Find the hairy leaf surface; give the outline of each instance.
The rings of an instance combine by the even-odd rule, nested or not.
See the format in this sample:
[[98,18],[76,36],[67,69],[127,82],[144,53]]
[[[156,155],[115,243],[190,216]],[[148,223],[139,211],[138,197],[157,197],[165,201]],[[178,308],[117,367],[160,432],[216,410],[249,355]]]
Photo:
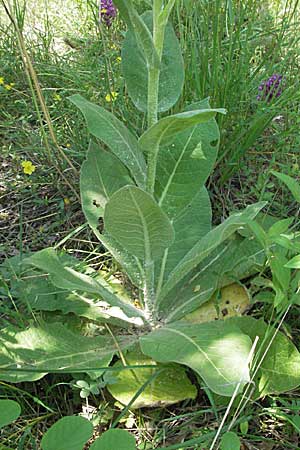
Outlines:
[[175,362],[186,365],[198,373],[212,391],[224,396],[231,396],[240,382],[239,392],[243,389],[244,385],[249,381],[249,370],[247,366],[247,361],[250,351],[252,343],[250,338],[243,333],[239,328],[228,323],[228,321],[217,321],[213,322],[200,324],[191,324],[175,322],[152,332],[148,335],[141,338],[140,340],[142,351],[155,360],[162,363]]

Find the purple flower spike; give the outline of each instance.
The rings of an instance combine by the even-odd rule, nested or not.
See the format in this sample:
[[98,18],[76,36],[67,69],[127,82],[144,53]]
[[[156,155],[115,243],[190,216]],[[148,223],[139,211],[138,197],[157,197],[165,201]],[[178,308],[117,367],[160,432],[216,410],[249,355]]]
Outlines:
[[100,0],[99,9],[100,21],[105,23],[107,27],[110,27],[113,19],[117,16],[117,11],[114,5],[112,0]]
[[258,88],[259,94],[258,96],[257,94],[257,100],[265,100],[269,103],[272,99],[274,97],[278,98],[282,93],[283,89],[283,76],[279,74],[273,74],[268,80],[262,81],[262,82]]

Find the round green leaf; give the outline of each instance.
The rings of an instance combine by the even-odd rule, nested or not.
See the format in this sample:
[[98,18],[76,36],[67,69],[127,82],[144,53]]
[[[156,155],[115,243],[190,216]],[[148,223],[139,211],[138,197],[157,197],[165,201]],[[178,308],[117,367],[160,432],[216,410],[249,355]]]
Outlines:
[[117,429],[111,429],[102,434],[99,438],[97,438],[95,442],[91,445],[90,450],[135,450],[136,448],[135,442],[135,438],[126,431]]
[[233,432],[228,432],[224,434],[221,440],[221,450],[240,450],[240,447],[241,445],[239,437]]
[[16,402],[12,400],[0,400],[0,428],[1,428],[11,423],[18,418],[21,412],[21,408],[19,404]]
[[43,437],[41,443],[42,450],[83,450],[84,445],[92,435],[93,431],[93,425],[85,418],[78,416],[67,416],[57,421],[46,433]]
[[[184,79],[184,66],[180,46],[172,25],[170,23],[166,26],[159,83],[158,108],[158,112],[166,111],[176,103],[181,93]],[[136,107],[143,112],[147,112],[147,97],[148,73],[147,64],[145,59],[137,44],[133,31],[129,30],[124,41],[122,49],[122,67],[128,90],[129,95]],[[147,12],[141,16],[149,29],[152,29],[152,12]]]

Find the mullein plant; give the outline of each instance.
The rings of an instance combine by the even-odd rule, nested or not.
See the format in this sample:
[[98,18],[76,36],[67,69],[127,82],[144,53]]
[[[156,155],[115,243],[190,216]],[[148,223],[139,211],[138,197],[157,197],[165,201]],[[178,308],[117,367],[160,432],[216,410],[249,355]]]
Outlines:
[[[77,94],[69,99],[84,115],[91,137],[86,159],[82,166],[80,185],[83,213],[95,235],[120,266],[132,289],[126,290],[115,281],[110,281],[101,273],[81,265],[74,259],[49,248],[42,250],[23,260],[22,267],[27,267],[27,276],[20,288],[22,300],[34,310],[57,311],[82,317],[96,325],[96,334],[90,337],[60,322],[44,324],[39,320],[22,331],[10,326],[0,332],[0,379],[12,381],[37,380],[49,372],[85,372],[97,378],[105,371],[109,372],[114,356],[120,356],[114,364],[114,382],[107,380],[107,387],[116,398],[132,407],[167,404],[196,396],[196,389],[185,373],[187,367],[194,371],[205,386],[218,395],[231,397],[254,385],[256,397],[293,388],[300,383],[300,356],[294,345],[280,331],[274,334],[270,346],[265,336],[272,329],[262,321],[247,316],[196,323],[189,322],[189,314],[195,312],[223,287],[248,277],[264,267],[269,239],[262,243],[254,219],[266,203],[253,204],[231,216],[213,228],[211,203],[205,184],[215,164],[220,136],[215,116],[226,112],[222,109],[211,109],[208,98],[187,106],[183,112],[172,115],[165,114],[179,99],[184,84],[184,65],[178,40],[169,19],[175,0],[154,0],[152,10],[139,15],[130,0],[114,0],[115,4],[128,27],[122,50],[122,67],[128,93],[136,108],[147,117],[148,126],[141,136],[134,134],[113,114]],[[253,354],[258,339],[255,360]]]

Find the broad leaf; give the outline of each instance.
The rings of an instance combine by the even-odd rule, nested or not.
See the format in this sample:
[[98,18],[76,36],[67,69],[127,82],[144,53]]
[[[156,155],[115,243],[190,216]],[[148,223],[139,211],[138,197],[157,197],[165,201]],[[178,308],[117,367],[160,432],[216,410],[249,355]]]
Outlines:
[[[269,349],[262,363],[255,380],[256,388],[256,396],[264,396],[270,394],[279,394],[294,389],[300,385],[300,353],[290,339],[281,332],[278,332]],[[274,334],[275,330],[270,327],[262,320],[257,320],[248,316],[231,318],[227,321],[234,326],[238,326],[243,332],[248,334],[253,341],[257,335],[259,339],[256,352],[260,351],[257,362],[259,362],[271,340]]]
[[298,181],[291,177],[285,174],[279,172],[273,171],[271,171],[271,173],[283,182],[288,188],[297,202],[300,202],[300,185]]
[[104,209],[105,205],[113,193],[122,187],[126,185],[134,184],[129,175],[128,171],[118,158],[104,150],[101,146],[93,141],[91,141],[89,147],[86,160],[83,164],[81,169],[80,184],[80,188],[82,204],[82,208],[86,218],[91,228],[97,228],[99,225],[99,218],[103,216]]
[[249,370],[247,366],[247,362],[251,347],[251,341],[249,337],[242,333],[238,327],[231,324],[227,321],[218,321],[202,324],[192,324],[176,322],[154,331],[140,339],[142,352],[155,360],[162,363],[173,362],[186,365],[195,371],[204,381],[210,389],[214,392],[224,396],[231,396],[239,384],[239,393],[249,380]]
[[46,432],[41,441],[41,446],[43,450],[82,450],[86,442],[92,437],[93,431],[93,427],[92,423],[83,417],[79,416],[68,416],[62,418],[52,425],[50,429]]
[[35,253],[24,261],[24,263],[30,264],[51,275],[51,279],[54,285],[60,288],[68,290],[75,290],[97,294],[106,302],[111,306],[121,308],[125,313],[131,317],[134,316],[138,317],[142,315],[141,311],[128,303],[123,302],[119,297],[114,294],[106,282],[98,276],[97,279],[76,271],[72,268],[63,265],[53,248],[48,248]]
[[197,242],[174,269],[171,273],[161,292],[159,301],[161,302],[162,300],[168,293],[174,287],[190,272],[207,257],[208,257],[210,253],[224,241],[234,234],[239,228],[243,228],[248,221],[250,219],[254,218],[261,209],[265,206],[265,202],[261,202],[247,207],[244,211],[232,215],[221,224],[213,229],[205,236]]
[[[175,136],[168,145],[161,147],[158,158],[156,183],[155,186],[155,194],[159,201],[159,204],[171,219],[175,218],[180,212],[185,207],[189,204],[206,181],[215,163],[218,149],[219,137],[219,131],[215,120],[212,119],[204,123],[201,123]],[[207,99],[191,106],[189,110],[207,109],[210,107]]]
[[193,199],[192,202],[187,204],[185,208],[181,211],[173,222],[173,226],[175,233],[175,238],[173,244],[165,251],[164,260],[157,268],[156,278],[162,277],[165,282],[171,272],[195,244],[211,230],[211,217],[212,217],[210,201],[206,188],[204,186]]
[[119,348],[124,349],[128,348],[136,341],[136,337],[132,336],[122,336],[122,338],[118,338],[118,349],[114,339],[109,336],[94,336],[92,337],[82,336],[67,329],[60,323],[47,324],[49,325],[32,326],[25,330],[21,330],[11,327],[1,330],[0,335],[0,379],[12,382],[31,381],[37,380],[41,378],[49,371],[61,372],[61,370],[71,372],[76,369],[80,369],[84,372],[95,371],[108,366],[115,353],[118,353]]
[[123,123],[118,120],[115,116],[101,107],[88,101],[81,95],[77,94],[69,97],[69,100],[79,108],[83,114],[86,120],[88,129],[91,134],[105,143],[115,155],[126,166],[138,185],[142,187],[145,185],[146,173],[146,165],[142,154],[139,149],[138,143],[134,135],[127,129]]
[[159,306],[160,314],[168,323],[179,319],[196,309],[211,298],[213,292],[217,289],[250,276],[259,271],[263,268],[265,260],[265,253],[260,244],[253,240],[243,239],[236,234],[230,239],[219,246],[207,257],[189,274],[170,291]]
[[178,133],[195,126],[201,123],[205,123],[214,118],[217,113],[224,113],[227,111],[223,109],[198,109],[169,116],[159,120],[156,124],[149,128],[140,138],[139,142],[141,147],[145,154],[153,154],[158,146],[162,146],[170,143],[170,139],[174,137]]
[[[175,366],[171,367],[165,367],[163,371],[151,382],[131,406],[131,408],[151,407],[164,406],[182,401],[186,399],[194,399],[197,394],[197,388],[191,384],[184,368],[180,366]],[[117,372],[112,373],[117,377],[117,381],[107,387],[112,396],[125,405],[129,403],[138,391],[156,371],[164,367],[158,364],[156,369],[147,368],[143,369],[129,370]],[[138,352],[131,352],[126,355],[126,363],[129,365],[156,365],[157,363],[149,358]],[[122,367],[122,363],[119,361],[114,364],[114,368]]]
[[143,260],[150,259],[154,260],[160,257],[166,248],[170,246],[174,238],[174,234],[172,226],[169,220],[165,214],[150,195],[137,187],[129,186],[121,189],[114,194],[106,205],[104,215],[105,228],[127,251]]
[[136,45],[139,49],[144,59],[149,67],[159,68],[160,64],[159,58],[154,45],[152,36],[147,26],[144,21],[144,17],[139,16],[133,5],[131,0],[116,0],[114,3],[120,11],[130,30],[134,39]]
[[220,449],[223,450],[240,450],[241,446],[241,443],[239,438],[236,433],[232,432],[226,432],[222,437],[220,444]]
[[135,440],[134,436],[130,435],[128,431],[120,429],[110,429],[102,434],[99,438],[98,437],[92,445],[91,444],[90,450],[136,450]]
[[0,429],[16,420],[20,415],[21,413],[21,408],[19,404],[15,401],[11,400],[1,399],[0,402]]
[[[182,90],[184,78],[184,66],[179,43],[171,24],[166,25],[164,41],[160,70],[158,100],[158,112],[166,111],[177,102]],[[148,93],[147,89],[148,83],[148,71],[147,62],[138,46],[134,32],[130,29],[126,35],[122,49],[122,68],[129,95],[136,107],[143,112],[147,112],[147,107]],[[141,16],[148,28],[152,30],[152,12],[147,12]]]

